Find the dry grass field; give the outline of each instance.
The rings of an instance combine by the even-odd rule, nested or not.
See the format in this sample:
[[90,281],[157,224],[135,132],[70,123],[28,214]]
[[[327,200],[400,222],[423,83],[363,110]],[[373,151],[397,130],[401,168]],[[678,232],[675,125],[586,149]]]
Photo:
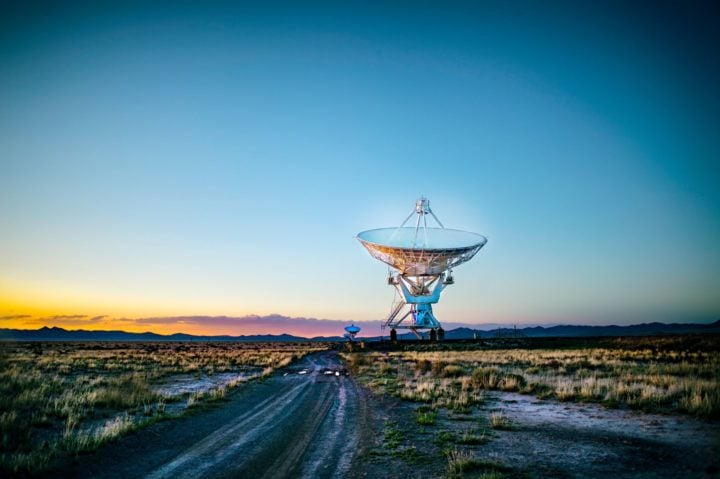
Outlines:
[[699,342],[680,337],[668,338],[623,338],[611,343],[605,341],[602,347],[573,347],[565,349],[497,349],[477,348],[447,345],[408,347],[401,351],[345,354],[345,358],[368,387],[408,400],[429,403],[433,408],[440,407],[461,410],[482,401],[484,391],[493,390],[511,391],[564,401],[595,402],[612,407],[625,406],[650,412],[678,412],[703,417],[717,417],[720,413],[720,351],[715,337]]
[[222,400],[230,389],[245,381],[270,375],[275,368],[286,366],[311,352],[327,348],[316,343],[190,343],[79,343],[0,343],[0,473],[23,474],[42,471],[53,458],[61,454],[75,454],[95,449],[101,444],[158,420],[183,414],[195,408]]
[[[512,434],[516,427],[504,411],[495,409],[498,395],[516,393],[553,401],[583,403],[598,403],[607,407],[651,413],[672,414],[712,421],[720,416],[720,350],[717,336],[702,337],[622,338],[599,340],[593,343],[569,341],[561,347],[499,347],[491,342],[399,345],[393,348],[362,353],[344,353],[343,357],[360,382],[381,396],[393,396],[413,405],[415,429],[406,428],[403,433],[415,441],[422,440],[426,428],[436,428],[435,436],[447,461],[446,476],[451,477],[473,477],[479,473],[484,477],[515,477],[519,470],[509,470],[505,464],[489,462],[480,445],[493,441],[503,432]],[[553,411],[552,403],[545,403]]]

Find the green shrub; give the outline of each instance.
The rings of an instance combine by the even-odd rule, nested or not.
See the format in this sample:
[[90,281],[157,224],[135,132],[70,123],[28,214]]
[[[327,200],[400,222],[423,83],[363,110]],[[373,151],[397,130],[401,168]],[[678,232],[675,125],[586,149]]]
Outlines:
[[416,423],[420,425],[434,425],[436,421],[437,417],[437,412],[430,410],[422,410],[419,407],[416,411]]

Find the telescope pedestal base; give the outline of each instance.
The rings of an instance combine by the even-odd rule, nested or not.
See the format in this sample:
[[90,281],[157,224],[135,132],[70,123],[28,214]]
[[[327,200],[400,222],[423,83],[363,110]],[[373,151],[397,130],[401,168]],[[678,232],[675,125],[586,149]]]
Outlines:
[[[393,342],[397,341],[397,330],[402,329],[411,331],[418,339],[423,339],[421,333],[425,330],[429,330],[429,339],[432,341],[442,341],[444,338],[444,330],[440,323],[434,315],[431,304],[400,304],[393,312],[389,318],[382,325],[382,330],[390,328],[390,340]],[[409,307],[405,314],[401,315],[399,314],[405,307]]]

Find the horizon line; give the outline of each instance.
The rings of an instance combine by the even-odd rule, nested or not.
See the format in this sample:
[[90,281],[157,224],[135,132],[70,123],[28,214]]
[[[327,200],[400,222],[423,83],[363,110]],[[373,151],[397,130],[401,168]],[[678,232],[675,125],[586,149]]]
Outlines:
[[[131,331],[120,329],[73,329],[57,326],[45,325],[35,329],[17,328],[0,328],[0,332],[7,331],[30,332],[38,332],[44,330],[60,330],[70,333],[80,332],[93,333],[119,333],[135,335],[144,335],[151,334],[156,336],[169,337],[180,335],[196,337],[218,338],[222,337],[235,338],[243,338],[257,336],[270,336],[274,337],[287,336],[305,339],[330,338],[342,338],[342,334],[332,335],[324,335],[306,336],[287,332],[279,333],[265,332],[246,334],[233,334],[229,333],[213,334],[197,334],[180,331],[169,333],[161,333],[150,331]],[[703,321],[687,323],[654,321],[629,324],[625,325],[611,324],[594,325],[565,323],[549,325],[524,325],[520,328],[516,325],[502,326],[491,329],[479,329],[468,326],[480,326],[483,324],[473,325],[462,325],[445,331],[449,332],[461,329],[469,329],[473,331],[491,332],[496,331],[519,329],[550,329],[560,327],[591,328],[629,328],[653,325],[690,327],[695,326],[711,326],[716,324],[720,325],[720,319],[712,321]],[[357,336],[361,338],[373,338],[385,335],[369,335]]]

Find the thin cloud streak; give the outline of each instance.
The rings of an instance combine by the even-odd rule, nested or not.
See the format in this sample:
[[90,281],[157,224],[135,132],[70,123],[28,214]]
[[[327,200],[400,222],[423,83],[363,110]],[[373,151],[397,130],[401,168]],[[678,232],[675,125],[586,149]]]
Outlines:
[[31,315],[27,314],[18,314],[14,315],[8,315],[0,316],[0,320],[13,320],[31,318]]
[[92,316],[85,314],[53,315],[49,316],[35,317],[28,314],[24,314],[12,319],[25,319],[24,324],[30,325],[53,326],[63,327],[66,326],[90,326],[107,324],[110,327],[116,327],[116,320],[107,315],[100,315]]

